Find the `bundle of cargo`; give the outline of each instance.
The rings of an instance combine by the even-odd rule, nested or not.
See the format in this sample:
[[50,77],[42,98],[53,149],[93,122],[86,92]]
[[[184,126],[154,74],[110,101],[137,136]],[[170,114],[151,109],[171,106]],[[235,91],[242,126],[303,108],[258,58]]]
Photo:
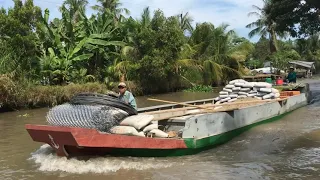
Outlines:
[[154,137],[167,138],[169,137],[169,134],[164,132],[159,129],[158,128],[158,124],[157,122],[153,122],[154,116],[152,115],[143,114],[140,114],[136,115],[130,116],[121,121],[119,126],[114,126],[116,127],[111,128],[110,132],[114,134],[127,135],[138,136],[145,137],[150,135],[150,136]]
[[118,125],[124,119],[129,116],[136,115],[137,111],[129,105],[121,101],[117,98],[113,96],[109,95],[89,93],[81,93],[76,95],[67,103],[53,107],[47,114],[46,118],[49,125],[67,127],[89,128],[98,130],[102,132],[110,132],[111,128]]
[[280,94],[278,90],[271,87],[273,85],[265,82],[248,82],[242,79],[235,79],[237,80],[230,81],[229,84],[224,87],[222,91],[220,91],[219,95],[220,96],[214,99],[215,104],[220,104],[228,102],[233,102],[239,100],[237,99],[242,99],[250,97],[253,98],[257,98],[261,100],[272,99],[279,98]]
[[165,138],[170,135],[158,129],[158,124],[151,121],[155,118],[151,115],[138,114],[136,110],[129,105],[121,101],[116,97],[109,95],[86,93],[82,93],[74,96],[69,103],[67,103],[53,107],[46,116],[48,124],[55,126],[72,127],[95,129],[104,132],[115,134],[139,136],[145,137],[151,134],[151,136]]

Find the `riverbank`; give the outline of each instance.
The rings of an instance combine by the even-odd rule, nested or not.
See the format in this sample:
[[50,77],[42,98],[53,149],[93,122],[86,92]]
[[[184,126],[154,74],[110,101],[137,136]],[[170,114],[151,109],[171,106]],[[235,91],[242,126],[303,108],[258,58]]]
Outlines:
[[[37,108],[46,107],[52,107],[69,101],[75,94],[83,92],[98,93],[105,94],[111,91],[116,93],[117,89],[117,82],[107,86],[106,84],[96,82],[92,83],[77,84],[59,85],[50,85],[45,86],[41,85],[37,85],[29,82],[19,81],[14,81],[11,77],[4,75],[0,75],[0,112],[5,112],[13,110],[17,110]],[[188,89],[184,88],[184,89],[177,91],[182,93],[182,94],[190,92],[192,93],[201,92],[208,93],[218,91],[217,88],[213,88],[210,86],[205,86],[199,85]],[[140,85],[138,85],[132,82],[127,82],[128,89],[136,96],[136,98],[143,95]],[[144,98],[139,98],[142,99],[142,104],[146,104]],[[172,92],[160,93],[163,94],[174,93]]]
[[[100,93],[104,94],[111,91],[116,92],[116,84],[112,86],[107,86],[104,84],[95,82],[95,83],[76,84],[72,84],[61,86],[57,85],[53,86],[49,86],[35,85],[30,83],[22,82],[17,82],[13,81],[10,77],[1,75],[0,80],[0,112],[6,112],[12,110],[16,110],[32,108],[50,107],[64,103],[69,101],[75,94],[83,92]],[[203,93],[218,92],[220,87],[214,87],[199,85],[186,89],[178,90],[183,93],[186,92],[205,92]],[[128,82],[128,87],[131,92],[137,97],[142,95],[141,89],[142,88],[132,82]],[[316,81],[320,80],[320,75],[316,75],[309,79],[304,78],[298,79],[297,84],[304,84],[308,82]],[[147,104],[145,98],[140,98],[144,100],[142,100],[142,104]]]
[[35,85],[30,83],[24,82],[14,82],[10,77],[4,76],[0,76],[0,112],[5,112],[5,111],[22,109],[31,108],[50,107],[69,101],[73,95],[82,92],[107,93],[108,91],[107,87],[103,84],[97,83],[75,84],[71,84],[63,86],[49,86]]

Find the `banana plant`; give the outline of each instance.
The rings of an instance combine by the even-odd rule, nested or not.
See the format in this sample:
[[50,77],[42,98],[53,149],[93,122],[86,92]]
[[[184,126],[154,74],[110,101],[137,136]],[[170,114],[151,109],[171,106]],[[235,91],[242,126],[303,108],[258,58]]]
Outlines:
[[[83,20],[80,25],[81,29],[79,37],[89,37],[85,46],[86,51],[92,52],[94,54],[93,58],[89,61],[88,66],[88,73],[95,75],[102,75],[107,67],[112,64],[112,59],[114,59],[113,53],[115,53],[121,50],[121,47],[125,46],[125,43],[118,40],[122,38],[117,38],[117,32],[120,29],[117,27],[112,19],[110,14],[104,13],[100,14],[100,12],[97,16],[91,17],[89,20],[83,13],[82,16]],[[101,81],[104,77],[99,77]]]
[[59,84],[62,84],[72,80],[72,73],[75,69],[74,65],[78,62],[90,59],[93,55],[93,53],[90,53],[78,55],[78,53],[88,41],[88,40],[89,39],[85,38],[82,40],[73,48],[72,47],[66,50],[62,45],[57,47],[58,54],[57,52],[56,54],[53,48],[48,48],[49,56],[47,56],[45,52],[44,54],[40,61],[42,65],[42,72],[47,75],[49,75],[52,80]]

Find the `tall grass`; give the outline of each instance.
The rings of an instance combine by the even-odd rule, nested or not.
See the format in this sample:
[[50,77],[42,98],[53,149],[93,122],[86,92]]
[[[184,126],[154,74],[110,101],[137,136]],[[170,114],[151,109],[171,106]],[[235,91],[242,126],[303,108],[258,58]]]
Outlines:
[[51,107],[69,101],[75,94],[83,92],[102,93],[107,93],[108,91],[107,87],[103,84],[97,83],[75,84],[71,84],[64,86],[50,86],[34,85],[30,83],[22,82],[17,82],[13,81],[11,77],[7,75],[0,75],[0,108],[5,109],[35,108],[38,107]]

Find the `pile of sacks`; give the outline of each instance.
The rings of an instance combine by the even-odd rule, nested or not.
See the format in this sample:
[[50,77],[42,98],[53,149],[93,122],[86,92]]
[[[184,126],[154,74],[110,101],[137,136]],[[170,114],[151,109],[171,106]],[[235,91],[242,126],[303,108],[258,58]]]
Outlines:
[[140,114],[136,115],[130,116],[121,121],[119,126],[114,126],[114,127],[110,129],[110,133],[115,134],[124,135],[139,136],[144,137],[148,136],[164,138],[168,138],[169,134],[162,131],[158,129],[158,123],[156,122],[152,122],[155,116],[151,115],[143,114]]
[[280,96],[280,92],[276,89],[272,88],[272,84],[264,82],[248,82],[242,79],[238,79],[236,80],[230,81],[229,84],[224,87],[222,91],[220,91],[219,95],[220,96],[214,99],[215,104],[220,104],[228,102],[233,102],[237,100],[238,99],[242,99],[250,97],[255,98],[262,100],[272,99],[279,98]]

